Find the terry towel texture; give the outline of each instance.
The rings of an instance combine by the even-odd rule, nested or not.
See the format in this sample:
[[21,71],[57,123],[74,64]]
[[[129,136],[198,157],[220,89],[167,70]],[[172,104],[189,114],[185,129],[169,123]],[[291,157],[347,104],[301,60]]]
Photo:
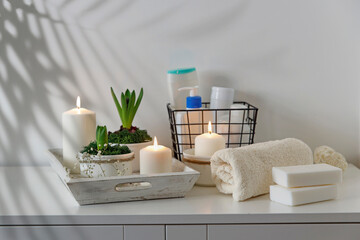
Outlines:
[[313,157],[311,149],[303,142],[297,139],[291,138],[287,139],[260,143],[238,148],[229,148],[218,151],[211,157],[211,165],[212,177],[219,191],[226,194],[233,194],[234,201],[242,201],[269,192],[269,186],[273,184],[272,177],[272,167],[299,165],[313,164]]

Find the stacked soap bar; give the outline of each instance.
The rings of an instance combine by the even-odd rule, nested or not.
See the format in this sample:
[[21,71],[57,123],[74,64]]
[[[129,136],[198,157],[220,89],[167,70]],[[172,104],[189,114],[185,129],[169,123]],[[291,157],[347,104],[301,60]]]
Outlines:
[[270,199],[273,201],[292,206],[315,202],[333,199],[337,197],[337,184],[341,183],[342,179],[342,169],[326,164],[316,164],[314,165],[303,165],[283,167],[272,167],[272,173],[273,181],[279,185],[270,185]]

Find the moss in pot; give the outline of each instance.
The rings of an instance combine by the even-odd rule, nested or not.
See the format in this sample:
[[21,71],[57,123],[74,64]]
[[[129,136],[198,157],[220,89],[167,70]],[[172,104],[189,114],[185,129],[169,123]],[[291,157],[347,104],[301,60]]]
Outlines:
[[118,114],[122,123],[119,130],[112,132],[108,133],[109,142],[116,144],[123,144],[129,147],[131,151],[135,153],[135,158],[133,162],[133,171],[136,172],[140,170],[139,163],[139,151],[143,148],[147,146],[152,144],[152,139],[149,135],[146,130],[139,129],[138,127],[132,125],[134,118],[142,100],[143,96],[143,89],[142,87],[138,97],[136,99],[136,94],[134,90],[131,93],[128,88],[126,91],[121,93],[120,103],[117,97],[112,88],[111,89],[111,93],[115,104],[117,109]]
[[81,175],[92,178],[99,177],[121,176],[130,175],[132,174],[132,161],[134,158],[134,153],[126,146],[118,144],[113,145],[108,143],[108,137],[107,130],[106,126],[97,126],[96,135],[96,141],[91,142],[86,146],[83,149],[78,155],[79,164],[80,164]]

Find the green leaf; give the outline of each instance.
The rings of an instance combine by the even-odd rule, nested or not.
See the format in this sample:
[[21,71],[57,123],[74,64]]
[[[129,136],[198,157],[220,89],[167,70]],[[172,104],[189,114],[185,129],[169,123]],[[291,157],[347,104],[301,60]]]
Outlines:
[[122,121],[123,121],[122,110],[122,109],[116,96],[114,92],[112,86],[111,89],[111,93],[115,104],[118,111],[119,116],[121,120]]
[[135,98],[135,92],[134,90],[131,94],[130,99],[128,105],[128,110],[130,114],[133,108],[134,108]]
[[130,96],[130,92],[128,88],[125,93],[126,98],[128,98],[129,100]]
[[124,93],[121,93],[121,99],[122,109],[126,109],[127,107],[126,98]]
[[108,138],[107,127],[105,126],[97,126],[96,132],[96,136],[97,148],[99,150],[103,150],[101,149],[107,148],[103,145],[108,145]]
[[139,107],[143,97],[143,88],[141,88],[141,90],[135,105],[134,108],[132,115],[132,119],[134,119],[134,117]]
[[123,118],[122,123],[124,128],[128,128],[128,115],[127,106],[126,97],[124,93],[122,93],[121,96],[122,112]]
[[143,96],[143,89],[142,87],[139,95],[135,106],[137,112],[137,110],[142,100]]

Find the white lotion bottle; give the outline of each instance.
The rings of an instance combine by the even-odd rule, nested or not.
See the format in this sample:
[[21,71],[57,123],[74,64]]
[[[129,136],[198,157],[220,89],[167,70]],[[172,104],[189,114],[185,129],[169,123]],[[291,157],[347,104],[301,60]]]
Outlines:
[[233,104],[234,94],[234,89],[232,88],[219,87],[213,86],[211,92],[210,108],[213,109],[228,109]]
[[[218,121],[219,123],[217,129],[218,133],[230,134],[229,137],[225,135],[226,145],[229,139],[229,148],[239,147],[241,142],[249,142],[250,127],[247,121],[246,116],[246,112],[245,110],[249,108],[244,104],[232,104],[230,109],[237,109],[235,110],[231,110],[231,119],[229,119],[229,114],[226,114],[219,117]],[[244,135],[241,137],[241,133]]]
[[186,107],[186,97],[188,96],[186,92],[182,91],[178,91],[178,89],[186,87],[194,87],[199,85],[198,77],[197,76],[196,68],[185,68],[181,69],[169,70],[167,73],[167,79],[169,91],[170,99],[170,103],[173,108],[178,109],[185,109]]
[[[187,87],[179,88],[178,91],[190,91],[189,95],[186,99],[186,110],[192,110],[190,111],[183,111],[176,114],[176,120],[177,124],[182,124],[177,126],[177,130],[178,134],[187,134],[185,135],[178,135],[178,140],[180,144],[184,144],[180,148],[180,152],[190,148],[190,144],[194,145],[196,136],[201,134],[202,119],[201,115],[201,111],[192,111],[197,109],[201,109],[202,105],[201,97],[197,95],[198,86],[193,87]],[[194,125],[187,125],[192,124]]]
[[210,109],[217,109],[217,115],[214,111],[213,117],[218,120],[229,113],[230,112],[225,110],[225,109],[229,109],[234,99],[234,89],[232,88],[228,88],[213,86],[211,92]]

